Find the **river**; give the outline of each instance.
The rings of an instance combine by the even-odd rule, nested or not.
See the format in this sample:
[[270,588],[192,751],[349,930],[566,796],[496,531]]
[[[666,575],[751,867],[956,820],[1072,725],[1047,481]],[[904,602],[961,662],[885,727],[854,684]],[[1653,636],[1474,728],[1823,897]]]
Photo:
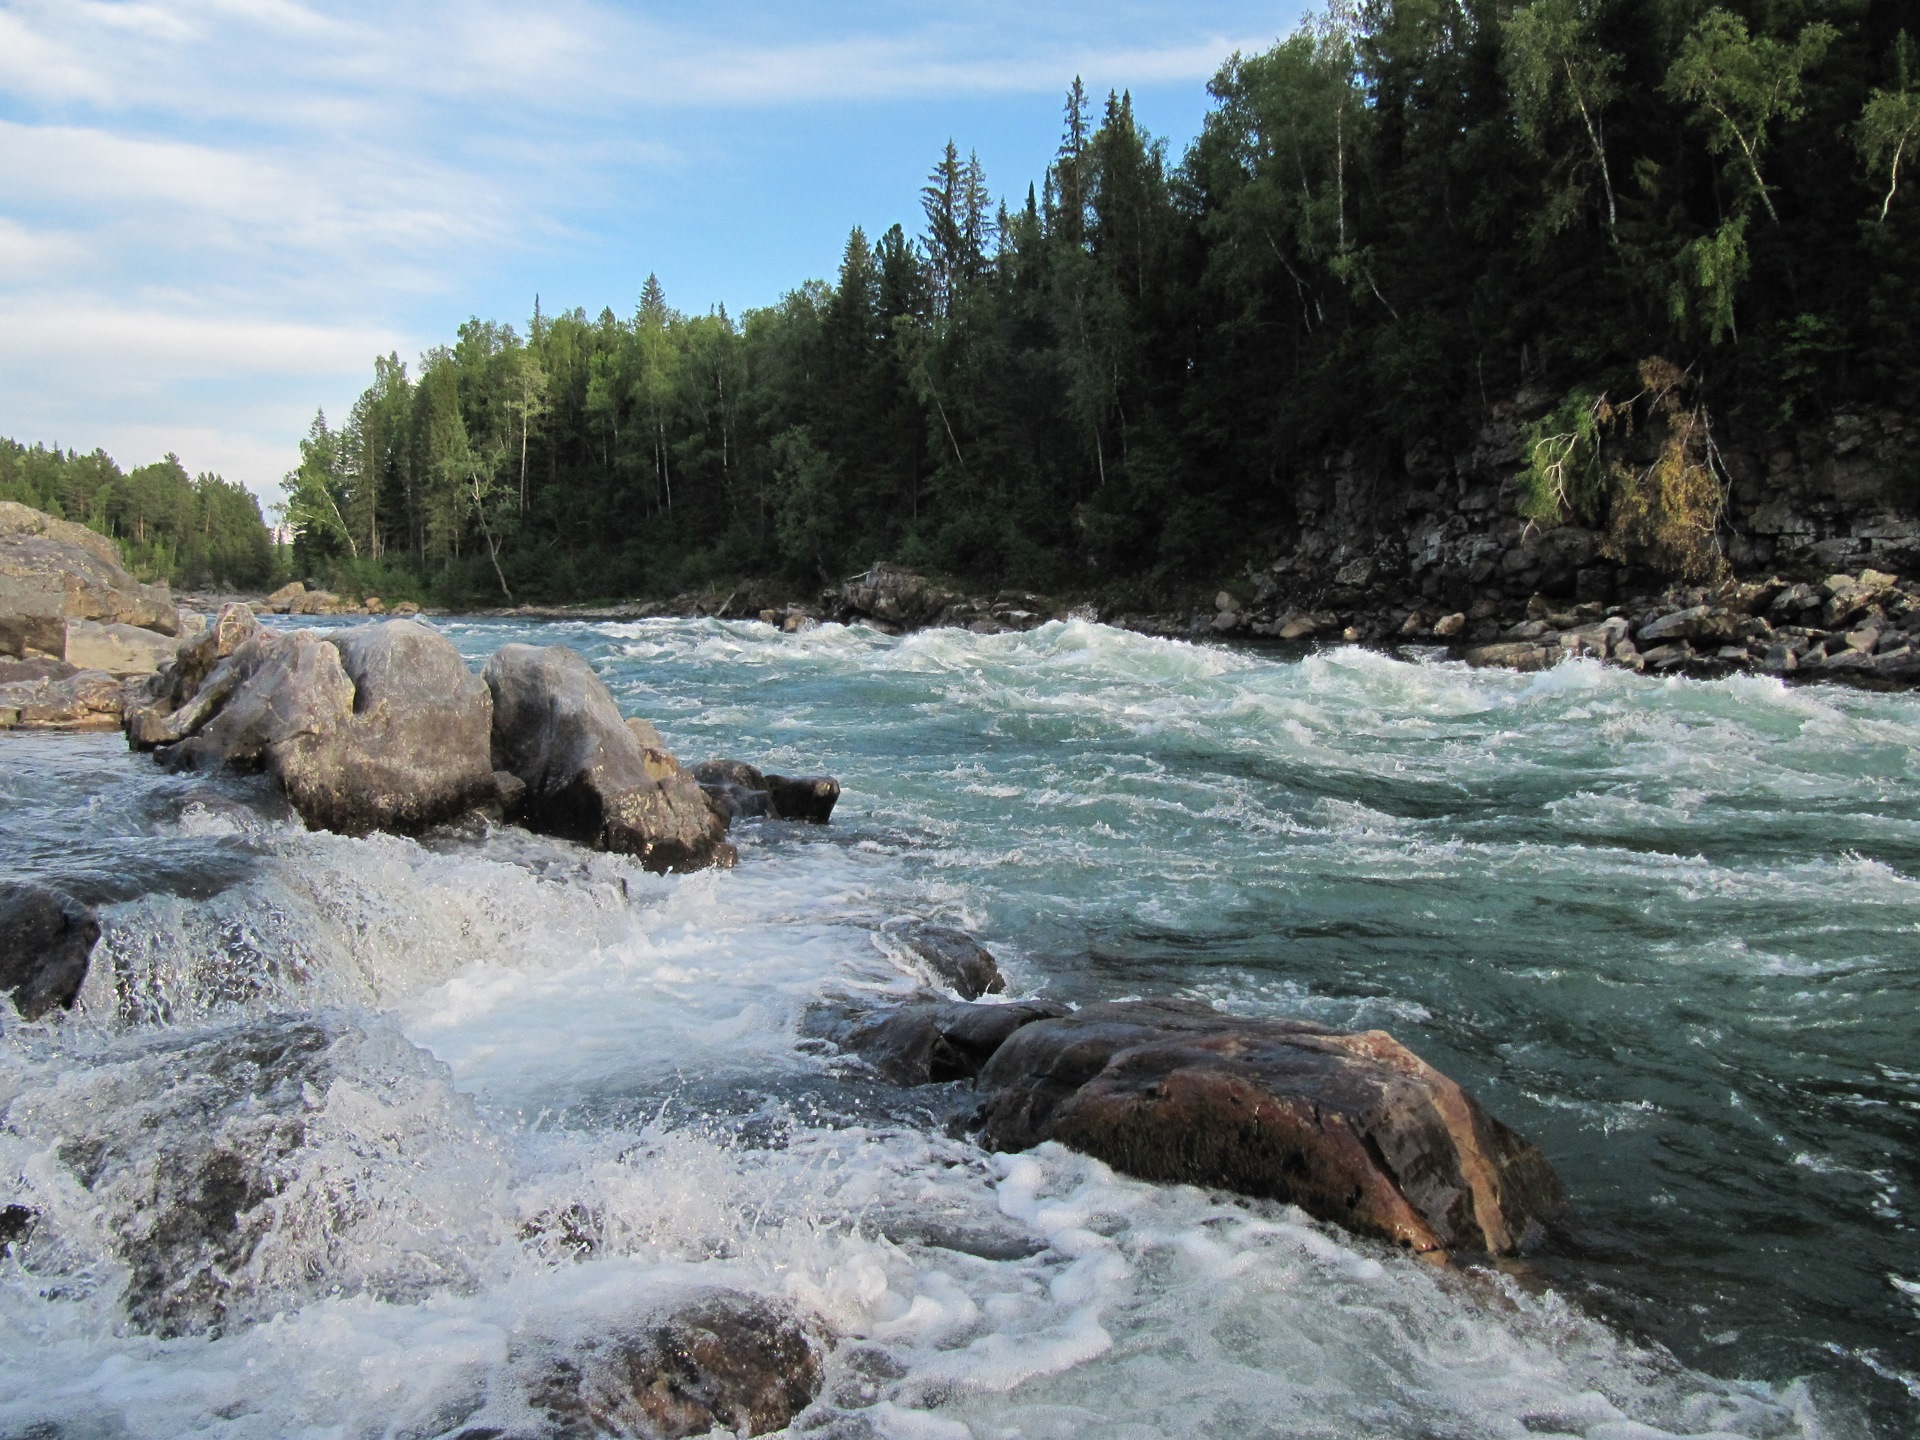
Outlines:
[[[1762,680],[1653,680],[1583,662],[1528,676],[1347,649],[1285,653],[1153,639],[1077,621],[996,637],[692,620],[531,626],[450,620],[441,627],[475,663],[508,639],[574,645],[686,761],[724,754],[844,783],[830,827],[738,824],[739,868],[676,878],[476,820],[415,840],[306,833],[256,779],[169,776],[112,737],[9,737],[0,748],[0,872],[53,879],[101,907],[106,931],[75,1015],[0,1036],[0,1196],[40,1216],[0,1269],[0,1436],[450,1436],[494,1413],[525,1333],[592,1333],[652,1294],[705,1279],[792,1297],[865,1346],[867,1375],[841,1384],[802,1422],[829,1436],[1028,1437],[1910,1436],[1920,1421],[1920,699]],[[1390,1030],[1546,1151],[1574,1198],[1575,1237],[1522,1263],[1437,1269],[1263,1202],[1132,1181],[1062,1149],[989,1156],[965,1139],[957,1090],[895,1091],[803,1034],[810,1004],[912,989],[886,931],[915,916],[966,926],[997,952],[1013,993],[1070,1002],[1174,993],[1231,1010]],[[278,1166],[251,1214],[256,1241],[216,1288],[157,1301],[155,1197],[209,1144]],[[228,1080],[228,1055],[264,1026],[296,1027],[326,1063],[271,1103]]]

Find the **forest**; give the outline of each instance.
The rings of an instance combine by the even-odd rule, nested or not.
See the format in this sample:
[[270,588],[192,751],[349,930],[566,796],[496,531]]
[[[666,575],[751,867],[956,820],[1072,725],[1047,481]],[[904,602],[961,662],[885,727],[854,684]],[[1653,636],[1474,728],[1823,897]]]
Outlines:
[[[1920,0],[1374,0],[1324,11],[1262,54],[1234,56],[1214,78],[1204,129],[1178,158],[1136,122],[1128,95],[1068,91],[1056,158],[1025,194],[997,197],[978,161],[951,142],[933,166],[913,226],[850,231],[838,273],[745,314],[679,312],[650,276],[630,312],[533,314],[523,327],[475,318],[410,372],[396,354],[375,360],[372,383],[343,417],[317,417],[286,487],[299,568],[390,595],[421,586],[453,602],[659,594],[732,575],[819,586],[886,558],[958,576],[1059,587],[1162,584],[1221,573],[1286,530],[1295,479],[1331,450],[1361,446],[1389,467],[1414,444],[1457,445],[1494,405],[1526,393],[1569,446],[1648,372],[1683,376],[1723,432],[1815,427],[1842,406],[1912,410],[1920,400]],[[1534,513],[1605,521],[1609,476],[1540,463]]]
[[191,479],[175,455],[125,473],[101,450],[87,454],[0,438],[0,500],[14,501],[87,526],[117,540],[131,570],[143,579],[250,590],[273,582],[280,559],[256,498],[242,485],[205,473]]

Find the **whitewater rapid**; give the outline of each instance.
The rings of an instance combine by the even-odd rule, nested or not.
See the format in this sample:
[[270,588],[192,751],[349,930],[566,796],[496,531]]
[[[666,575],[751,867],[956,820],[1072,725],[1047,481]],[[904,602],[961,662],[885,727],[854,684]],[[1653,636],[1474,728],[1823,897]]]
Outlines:
[[[1524,677],[1348,650],[1288,655],[1148,639],[1076,621],[1012,637],[664,621],[532,627],[452,621],[444,629],[474,661],[509,639],[576,645],[686,761],[724,754],[844,783],[833,826],[739,825],[740,867],[676,877],[477,820],[418,839],[308,834],[256,780],[169,776],[108,738],[10,738],[0,779],[0,864],[100,903],[106,931],[75,1015],[0,1036],[0,1195],[41,1217],[0,1271],[0,1436],[442,1436],[514,1416],[516,1366],[679,1288],[716,1282],[794,1299],[845,1337],[806,1429],[830,1436],[1751,1436],[1901,1435],[1920,1418],[1920,1250],[1911,1230],[1920,1165],[1920,833],[1914,700],[1760,681],[1653,681],[1583,663]],[[1180,993],[1236,1010],[1389,1028],[1547,1150],[1581,1211],[1584,1249],[1526,1264],[1444,1271],[1346,1236],[1285,1207],[1129,1180],[1066,1150],[988,1156],[952,1124],[967,1102],[953,1087],[900,1092],[804,1034],[806,1010],[826,998],[909,994],[920,981],[884,933],[909,916],[965,925],[997,952],[1013,993],[1068,1001]],[[277,1186],[250,1213],[257,1237],[213,1325],[135,1324],[156,1188],[208,1145],[272,1152]],[[264,1033],[303,1058],[265,1105],[223,1068]]]

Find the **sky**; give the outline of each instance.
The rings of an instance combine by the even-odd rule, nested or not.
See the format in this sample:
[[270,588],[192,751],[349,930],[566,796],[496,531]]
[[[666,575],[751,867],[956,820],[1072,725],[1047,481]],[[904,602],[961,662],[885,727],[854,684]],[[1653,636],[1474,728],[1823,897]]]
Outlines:
[[0,436],[110,454],[127,468],[176,452],[189,470],[221,473],[273,501],[317,407],[339,417],[370,379],[373,355],[396,351],[410,363],[472,314],[522,325],[533,308],[631,311],[650,271],[682,311],[763,306],[809,278],[831,278],[850,227],[916,226],[918,188],[948,137],[979,154],[994,190],[1019,201],[1057,146],[1064,91],[1077,73],[1094,94],[1130,89],[1139,119],[1179,155],[1207,112],[1206,82],[1232,52],[1263,49],[1298,22],[1303,3],[992,0],[943,4],[710,0],[701,6],[578,0],[312,4],[284,0],[0,0]]

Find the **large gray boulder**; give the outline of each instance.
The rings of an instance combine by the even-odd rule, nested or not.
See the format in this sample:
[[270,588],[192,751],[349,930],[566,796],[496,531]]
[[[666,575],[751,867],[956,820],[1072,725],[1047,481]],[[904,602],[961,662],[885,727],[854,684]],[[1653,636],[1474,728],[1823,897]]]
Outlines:
[[610,692],[581,655],[569,648],[514,644],[502,647],[487,663],[483,677],[493,696],[493,768],[513,774],[527,786],[522,820],[531,828],[640,858],[646,868],[664,873],[731,864],[738,856],[725,839],[727,821],[709,807],[699,785],[661,750],[648,749],[624,721]]
[[85,982],[92,951],[102,932],[96,912],[63,892],[43,885],[23,882],[0,882],[0,991],[8,992],[22,1018],[34,1021],[57,1007],[71,1008]]
[[69,620],[88,620],[110,625],[124,624],[171,635],[178,629],[178,615],[166,586],[147,586],[135,580],[124,570],[112,541],[82,527],[14,502],[0,502],[0,653],[22,656],[29,651],[64,659]]
[[1514,1254],[1543,1238],[1564,1200],[1559,1183],[1541,1152],[1484,1111],[1463,1089],[1382,1031],[1342,1033],[1309,1022],[1229,1016],[1193,1001],[1114,1001],[1022,1026],[997,1048],[979,1076],[985,1144],[1009,1152],[1056,1140],[1143,1179],[1217,1187],[1295,1204],[1317,1217],[1419,1252],[1465,1251]]
[[[393,620],[331,633],[247,631],[244,621],[227,628],[226,640],[240,643],[210,671],[182,707],[164,716],[147,711],[128,725],[132,744],[159,747],[159,756],[170,768],[264,770],[275,778],[308,825],[352,834],[425,828],[493,800],[497,792],[491,761],[491,693],[444,637],[414,621]],[[223,642],[218,622],[206,639],[215,651]]]

